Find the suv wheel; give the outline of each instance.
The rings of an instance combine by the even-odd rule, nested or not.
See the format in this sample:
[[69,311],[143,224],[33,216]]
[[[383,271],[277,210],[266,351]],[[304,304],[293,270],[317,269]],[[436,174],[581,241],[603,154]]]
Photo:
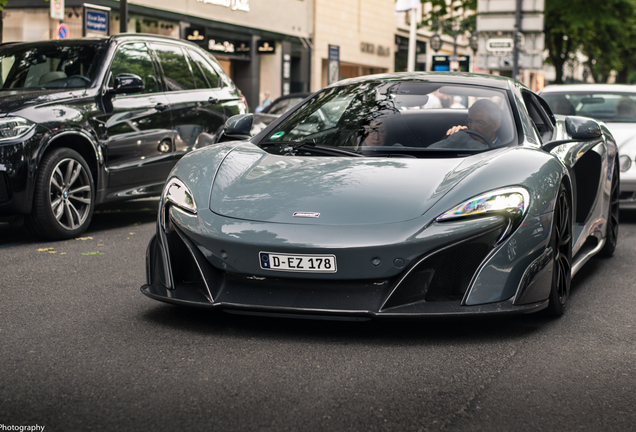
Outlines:
[[70,148],[59,148],[46,155],[42,160],[35,186],[33,208],[31,213],[25,220],[28,229],[37,237],[49,240],[57,240],[73,238],[86,230],[92,217],[95,205],[95,197],[94,184],[91,173],[87,164],[80,154]]

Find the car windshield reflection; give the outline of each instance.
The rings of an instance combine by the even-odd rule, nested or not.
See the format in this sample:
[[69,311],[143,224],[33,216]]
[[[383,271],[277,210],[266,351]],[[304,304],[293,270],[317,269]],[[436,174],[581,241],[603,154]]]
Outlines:
[[311,142],[313,146],[341,148],[367,155],[405,154],[421,157],[446,151],[479,152],[516,143],[516,128],[505,90],[475,86],[407,81],[382,81],[338,86],[325,89],[308,101],[266,136],[260,145],[268,151],[276,151],[275,143],[280,142],[280,148],[290,148],[286,143],[304,143]]

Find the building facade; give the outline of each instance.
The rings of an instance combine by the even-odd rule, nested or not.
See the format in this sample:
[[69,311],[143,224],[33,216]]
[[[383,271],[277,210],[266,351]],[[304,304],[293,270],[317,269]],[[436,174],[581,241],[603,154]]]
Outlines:
[[336,47],[339,57],[339,78],[342,79],[377,73],[394,72],[394,39],[395,29],[394,22],[395,0],[314,0],[314,27],[311,88],[316,91],[330,83],[328,71],[329,46]]
[[[158,34],[189,40],[202,46],[215,56],[246,97],[252,111],[261,102],[262,94],[267,91],[274,98],[292,92],[306,92],[310,90],[310,63],[311,59],[310,40],[313,33],[313,18],[314,0],[279,0],[273,1],[239,0],[137,0],[133,4],[128,2],[128,32]],[[89,5],[79,0],[65,0],[64,20],[51,19],[49,3],[39,0],[11,0],[5,7],[3,22],[3,42],[59,39],[64,35],[69,38],[79,38],[86,35],[86,7],[95,7],[108,13],[108,30],[104,35],[120,33],[119,11],[120,2],[110,0],[92,0]]]

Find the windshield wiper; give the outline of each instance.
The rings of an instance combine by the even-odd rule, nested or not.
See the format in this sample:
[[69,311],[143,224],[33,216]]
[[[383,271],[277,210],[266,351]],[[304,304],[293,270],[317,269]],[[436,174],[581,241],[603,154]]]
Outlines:
[[334,155],[344,155],[358,157],[363,157],[365,156],[354,150],[348,150],[333,146],[327,145],[318,145],[314,139],[306,139],[302,141],[293,141],[271,142],[262,143],[261,146],[267,146],[276,145],[281,147],[281,151],[285,154],[294,155],[296,150],[304,150],[319,154]]

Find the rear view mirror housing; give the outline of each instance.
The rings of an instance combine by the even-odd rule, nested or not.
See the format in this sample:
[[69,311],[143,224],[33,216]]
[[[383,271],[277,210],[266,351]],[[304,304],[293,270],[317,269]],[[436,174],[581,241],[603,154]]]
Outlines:
[[118,75],[114,79],[114,86],[112,90],[115,94],[126,93],[137,93],[143,91],[145,87],[142,78],[134,74],[123,73]]
[[251,138],[251,131],[253,123],[254,114],[250,113],[245,114],[241,114],[230,117],[225,124],[223,132],[223,141],[231,140],[245,140]]
[[565,121],[566,129],[571,138],[577,140],[588,140],[597,139],[602,137],[602,132],[598,123],[590,118],[574,116],[568,116]]

